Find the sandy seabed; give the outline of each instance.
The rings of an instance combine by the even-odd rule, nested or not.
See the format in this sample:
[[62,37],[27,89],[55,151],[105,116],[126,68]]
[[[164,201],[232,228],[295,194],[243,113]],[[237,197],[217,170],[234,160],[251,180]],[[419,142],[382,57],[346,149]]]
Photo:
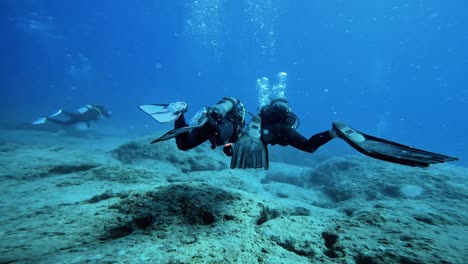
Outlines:
[[186,152],[177,150],[173,140],[150,145],[151,138],[75,137],[34,130],[0,130],[0,263],[355,263],[362,264],[385,263],[468,263],[468,169],[448,164],[435,165],[428,168],[415,168],[392,164],[357,155],[329,159],[302,166],[271,161],[270,170],[229,170],[229,160],[219,149],[212,151],[207,144]]

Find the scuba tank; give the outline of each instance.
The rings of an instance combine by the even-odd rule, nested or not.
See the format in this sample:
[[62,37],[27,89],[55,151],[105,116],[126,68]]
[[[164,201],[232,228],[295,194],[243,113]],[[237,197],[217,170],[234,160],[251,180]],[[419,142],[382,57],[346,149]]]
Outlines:
[[220,101],[216,104],[211,107],[211,115],[216,121],[220,121],[225,118],[226,114],[239,104],[239,100],[233,97],[225,97]]
[[[226,97],[214,105],[209,107],[208,114],[211,118],[210,117],[210,121],[213,126],[213,130],[209,139],[211,143],[211,148],[213,149],[217,146],[233,141],[237,140],[241,133],[244,125],[245,109],[244,105],[237,99],[233,97]],[[232,123],[232,129],[226,129],[226,126],[231,126]]]

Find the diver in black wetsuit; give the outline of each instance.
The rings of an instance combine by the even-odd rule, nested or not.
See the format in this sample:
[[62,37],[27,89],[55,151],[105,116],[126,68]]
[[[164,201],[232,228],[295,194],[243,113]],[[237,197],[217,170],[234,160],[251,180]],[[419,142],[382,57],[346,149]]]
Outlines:
[[267,105],[260,108],[259,115],[261,117],[262,135],[265,144],[287,146],[289,145],[300,150],[311,153],[315,152],[320,147],[336,137],[336,135],[333,130],[329,130],[318,133],[307,139],[297,131],[297,128],[299,121],[298,117],[292,112],[288,105],[288,100],[281,98],[273,100]]
[[[174,129],[167,132],[157,139],[152,142],[153,143],[175,138],[177,146],[180,150],[189,150],[209,140],[213,149],[217,146],[236,142],[241,133],[245,123],[244,119],[245,115],[245,107],[239,100],[233,97],[226,97],[211,107],[204,107],[195,114],[188,125],[185,119],[184,113],[187,112],[187,104],[183,102],[177,102],[169,104],[152,104],[138,106],[142,110],[160,123],[164,123],[174,121]],[[230,148],[226,147],[224,150],[227,155],[230,155]]]
[[399,164],[418,167],[425,167],[434,164],[457,160],[457,158],[445,155],[418,149],[384,139],[379,138],[360,132],[341,122],[332,122],[332,129],[314,135],[308,139],[298,132],[299,119],[291,110],[285,97],[287,73],[281,71],[277,76],[278,83],[270,87],[268,78],[264,77],[257,80],[257,86],[259,93],[259,107],[258,115],[253,118],[245,132],[238,138],[233,151],[231,162],[231,168],[263,168],[268,169],[268,144],[275,145],[290,146],[306,152],[312,153],[335,137],[342,139],[352,147],[365,155],[378,159]]
[[248,127],[237,141],[232,152],[231,168],[269,168],[268,150],[267,145],[273,145],[290,146],[306,152],[313,153],[320,147],[336,137],[336,133],[332,130],[320,132],[307,139],[296,130],[299,124],[299,119],[291,110],[286,99],[282,98],[276,98],[259,109],[258,116],[254,116],[250,122]]
[[[52,115],[48,117],[42,117],[31,124],[42,124],[46,122],[50,122],[61,125],[65,126],[69,126],[74,125],[78,123],[86,123],[89,128],[90,126],[90,121],[97,121],[105,117],[111,118],[111,112],[107,110],[104,106],[100,105],[92,105],[88,104],[80,108],[74,112],[70,112],[61,110],[61,109]],[[64,120],[58,119],[54,117],[58,116],[62,114],[66,115],[69,119]]]
[[332,129],[318,133],[307,139],[296,130],[299,122],[298,118],[291,110],[288,106],[286,99],[282,98],[272,99],[269,104],[262,106],[259,110],[259,116],[252,120],[255,122],[254,129],[249,129],[238,139],[233,152],[231,163],[231,168],[263,168],[268,169],[268,153],[267,144],[273,145],[278,144],[282,146],[290,146],[306,152],[312,153],[325,144],[334,138],[338,137],[348,143],[351,147],[368,156],[378,159],[390,162],[409,166],[420,167],[425,167],[434,164],[458,160],[457,158],[445,155],[418,149],[387,140],[379,138],[360,132],[341,122],[333,122]]
[[[190,130],[176,136],[177,147],[181,150],[189,150],[199,145],[208,140],[210,141],[212,150],[213,149],[218,146],[236,142],[241,133],[245,123],[244,122],[245,109],[238,99],[231,97],[225,97],[225,98],[212,107],[206,108],[204,114],[207,118],[206,123],[199,127]],[[183,112],[175,121],[174,126],[175,130],[188,126],[185,120]]]

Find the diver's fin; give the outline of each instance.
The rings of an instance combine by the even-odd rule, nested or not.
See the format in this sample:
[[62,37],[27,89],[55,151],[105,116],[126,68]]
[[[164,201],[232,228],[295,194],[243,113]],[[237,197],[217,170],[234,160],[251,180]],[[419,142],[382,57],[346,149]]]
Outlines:
[[238,168],[244,169],[249,168],[262,168],[269,169],[268,152],[267,148],[261,139],[254,138],[250,136],[246,133],[238,139],[236,143],[235,143],[230,165],[231,169]]
[[232,156],[230,165],[231,169],[238,168],[246,169],[247,168],[262,168],[269,169],[268,151],[267,147],[261,138],[261,120],[259,116],[255,116],[251,121],[246,131],[237,141],[235,144]]
[[204,111],[204,108],[198,112],[192,119],[189,126],[171,130],[167,132],[158,138],[152,141],[151,143],[155,143],[173,138],[183,133],[185,133],[195,128],[197,128],[203,126],[208,120],[207,116],[206,115],[206,108],[204,112],[203,109]]
[[[33,122],[31,124],[35,125],[42,124],[46,123],[47,121],[47,117],[42,117]],[[61,114],[63,112],[62,109],[59,109],[58,111],[48,117],[54,117]]]
[[62,109],[59,109],[58,111],[48,117],[54,117],[61,114],[63,112]]
[[151,116],[152,118],[161,123],[164,123],[176,120],[181,114],[187,111],[188,107],[185,102],[177,102],[169,104],[156,104],[140,105],[139,108],[143,111]]
[[194,127],[199,127],[205,124],[208,120],[208,115],[209,109],[206,107],[202,107],[191,119],[189,123],[189,126]]
[[43,118],[40,118],[37,120],[31,123],[32,124],[34,125],[43,124],[47,121],[47,118],[45,117],[41,117]]
[[151,144],[167,140],[171,139],[183,133],[190,131],[193,127],[189,127],[183,127],[178,129],[174,129],[167,132],[158,138],[152,141]]
[[333,128],[337,135],[355,149],[364,154],[371,157],[382,160],[399,164],[417,167],[427,167],[431,164],[435,164],[440,163],[458,160],[458,158],[453,157],[418,149],[362,133],[340,122],[333,122]]

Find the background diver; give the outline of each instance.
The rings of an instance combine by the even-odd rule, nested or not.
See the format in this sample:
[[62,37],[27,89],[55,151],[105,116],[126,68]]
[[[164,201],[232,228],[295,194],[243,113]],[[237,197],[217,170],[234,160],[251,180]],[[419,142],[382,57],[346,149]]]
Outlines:
[[[35,125],[39,124],[43,124],[47,122],[51,122],[57,124],[65,126],[69,126],[74,125],[78,123],[86,123],[89,128],[90,126],[90,121],[98,121],[104,117],[111,118],[111,112],[107,110],[104,106],[100,105],[94,105],[88,104],[78,109],[74,112],[70,112],[64,111],[60,109],[55,113],[47,117],[40,118],[31,123]],[[56,118],[62,115],[66,115],[67,119],[62,119]]]
[[[177,146],[180,150],[189,150],[209,140],[212,150],[217,146],[221,146],[229,143],[233,143],[237,141],[243,130],[245,123],[245,107],[239,100],[233,97],[226,97],[211,107],[204,107],[198,111],[188,125],[185,119],[184,113],[188,110],[187,104],[183,102],[177,102],[169,104],[151,104],[138,106],[139,108],[159,122],[162,123],[174,121],[174,129],[166,133],[151,143],[154,143],[175,138]],[[230,150],[229,145],[224,150],[226,154],[230,155]]]

